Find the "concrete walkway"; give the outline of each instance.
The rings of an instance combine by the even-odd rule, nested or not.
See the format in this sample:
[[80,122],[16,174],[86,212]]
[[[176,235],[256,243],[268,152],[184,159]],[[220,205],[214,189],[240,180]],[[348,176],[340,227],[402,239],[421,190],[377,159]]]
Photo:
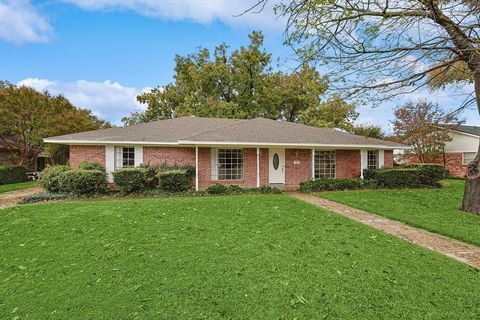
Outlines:
[[421,229],[409,226],[401,222],[395,221],[338,203],[307,194],[297,193],[289,193],[294,197],[322,208],[339,214],[374,228],[398,237],[420,246],[427,248],[472,266],[480,269],[480,247],[459,241]]
[[29,195],[36,193],[41,192],[43,189],[39,187],[34,187],[30,188],[19,190],[4,193],[0,193],[0,209],[12,206],[16,204],[26,196]]

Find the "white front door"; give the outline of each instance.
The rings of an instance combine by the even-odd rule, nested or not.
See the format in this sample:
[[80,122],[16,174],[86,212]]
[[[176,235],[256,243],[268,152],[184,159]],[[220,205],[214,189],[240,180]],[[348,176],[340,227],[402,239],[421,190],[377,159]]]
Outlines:
[[269,149],[269,184],[285,184],[285,149]]

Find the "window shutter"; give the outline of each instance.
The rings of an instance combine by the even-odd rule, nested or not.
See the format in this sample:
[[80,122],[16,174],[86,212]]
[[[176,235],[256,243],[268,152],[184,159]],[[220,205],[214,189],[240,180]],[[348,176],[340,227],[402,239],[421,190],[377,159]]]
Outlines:
[[214,148],[211,148],[211,180],[215,180],[214,181],[218,180],[218,149]]
[[135,156],[134,154],[135,167],[137,167],[143,164],[143,147],[141,146],[137,146],[139,147],[135,147]]
[[379,154],[378,165],[379,168],[383,168],[384,166],[384,150],[379,150]]
[[105,166],[107,174],[107,178],[108,182],[113,182],[113,178],[112,173],[115,169],[115,147],[113,146],[105,146]]

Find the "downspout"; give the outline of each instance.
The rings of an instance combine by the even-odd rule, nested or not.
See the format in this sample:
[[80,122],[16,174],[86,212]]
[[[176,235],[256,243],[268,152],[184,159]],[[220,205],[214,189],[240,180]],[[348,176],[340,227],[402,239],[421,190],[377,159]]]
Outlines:
[[195,191],[199,191],[199,170],[198,151],[198,147],[196,144],[195,149]]

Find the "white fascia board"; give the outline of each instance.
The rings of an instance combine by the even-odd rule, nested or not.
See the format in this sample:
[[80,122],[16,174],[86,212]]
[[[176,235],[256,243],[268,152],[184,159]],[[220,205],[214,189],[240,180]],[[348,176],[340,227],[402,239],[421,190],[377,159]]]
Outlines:
[[321,144],[299,143],[282,143],[242,142],[226,142],[204,141],[199,141],[179,140],[179,145],[191,145],[193,144],[207,146],[246,146],[265,147],[276,146],[290,148],[306,147],[307,148],[325,148],[336,149],[340,148],[345,149],[364,149],[366,148],[374,150],[382,149],[386,150],[403,149],[407,149],[411,148],[407,146],[401,147],[400,146],[396,147],[383,145],[362,145],[332,144]]
[[[448,131],[457,133],[462,134],[464,135],[473,137],[480,138],[480,136],[478,135],[468,133],[454,129],[448,129],[446,130]],[[438,128],[447,129],[442,127],[438,126],[435,126]]]
[[97,140],[93,141],[89,140],[60,140],[47,138],[43,140],[46,143],[52,143],[70,145],[114,145],[119,146],[123,145],[132,146],[175,146],[180,144],[177,142],[158,142],[136,141],[103,141]]
[[407,146],[401,147],[402,146],[371,145],[325,144],[297,143],[279,143],[257,142],[227,142],[205,141],[198,141],[180,140],[177,142],[163,142],[141,141],[103,141],[97,140],[93,141],[85,140],[71,140],[67,141],[50,138],[45,138],[44,143],[53,143],[69,145],[112,145],[121,146],[121,145],[132,146],[190,146],[194,147],[195,145],[202,146],[239,146],[262,147],[269,147],[276,146],[274,147],[297,148],[301,147],[310,148],[319,148],[342,149],[370,149],[375,150],[382,149],[386,150],[405,149],[411,148]]

